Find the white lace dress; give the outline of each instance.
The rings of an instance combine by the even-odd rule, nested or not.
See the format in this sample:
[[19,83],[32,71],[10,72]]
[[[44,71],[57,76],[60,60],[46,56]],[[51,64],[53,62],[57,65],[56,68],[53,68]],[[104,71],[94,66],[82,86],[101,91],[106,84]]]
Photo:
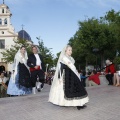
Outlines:
[[[84,97],[85,98],[77,99],[69,100],[65,99],[64,94],[64,90],[63,85],[64,87],[63,82],[63,74],[60,79],[60,81],[57,76],[59,75],[56,73],[55,72],[55,77],[54,77],[52,85],[50,90],[49,99],[48,101],[56,105],[63,106],[82,106],[87,103],[88,103],[89,99],[88,96]],[[74,65],[75,64],[71,64],[69,67],[75,72],[76,72],[76,75],[78,75],[78,73]],[[66,59],[63,59],[62,63],[63,61],[64,63],[68,60],[68,61],[72,63],[74,62],[73,57],[72,59],[68,59],[70,60]],[[56,72],[58,72],[57,70]]]

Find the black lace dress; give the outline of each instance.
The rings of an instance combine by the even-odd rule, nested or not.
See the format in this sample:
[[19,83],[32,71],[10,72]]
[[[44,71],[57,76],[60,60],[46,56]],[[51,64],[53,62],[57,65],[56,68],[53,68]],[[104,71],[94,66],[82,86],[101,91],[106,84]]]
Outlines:
[[19,62],[19,66],[18,64],[19,68],[19,78],[18,83],[23,86],[28,88],[31,87],[31,83],[29,70],[27,68],[24,64]]
[[88,95],[82,83],[76,74],[66,65],[62,63],[61,64],[61,71],[63,75],[63,83],[64,95],[65,99],[69,100],[76,99],[81,99],[87,97]]

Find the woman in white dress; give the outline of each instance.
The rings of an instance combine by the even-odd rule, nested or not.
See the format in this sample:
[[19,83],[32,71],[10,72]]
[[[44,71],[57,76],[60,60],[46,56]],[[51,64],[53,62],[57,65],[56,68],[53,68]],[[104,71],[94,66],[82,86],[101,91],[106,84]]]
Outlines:
[[55,74],[52,85],[51,86],[49,97],[49,102],[50,102],[56,105],[63,106],[76,106],[79,111],[81,108],[85,108],[87,106],[84,104],[88,103],[89,100],[88,95],[81,81],[78,73],[74,64],[75,62],[75,61],[72,56],[71,58],[72,51],[72,47],[68,45],[62,50],[62,51],[59,57],[59,59],[57,65]]

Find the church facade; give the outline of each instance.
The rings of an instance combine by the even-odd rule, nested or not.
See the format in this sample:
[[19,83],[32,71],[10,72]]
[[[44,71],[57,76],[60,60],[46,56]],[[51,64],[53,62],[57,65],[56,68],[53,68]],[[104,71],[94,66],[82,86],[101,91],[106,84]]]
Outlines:
[[23,35],[23,40],[25,37],[26,41],[28,37],[29,38],[28,42],[31,44],[33,44],[33,43],[29,35],[25,30],[21,30],[21,31],[17,33],[16,31],[15,33],[15,30],[11,23],[11,17],[12,15],[8,6],[3,2],[3,4],[0,4],[0,61],[0,65],[4,65],[6,70],[9,71],[13,70],[12,69],[12,64],[5,62],[4,63],[3,56],[1,53],[2,52],[6,50],[4,49],[10,49],[12,45],[15,45],[14,40],[15,40],[18,38],[19,34],[21,38]]
[[12,26],[11,21],[11,19],[10,21],[12,15],[10,11],[8,6],[4,4],[1,4],[0,7],[0,65],[4,65],[7,71],[8,69],[10,72],[11,65],[7,63],[4,62],[3,57],[1,53],[2,52],[6,50],[4,49],[10,49],[11,45],[14,45],[14,39],[17,39],[18,35],[18,33],[15,33],[14,27]]

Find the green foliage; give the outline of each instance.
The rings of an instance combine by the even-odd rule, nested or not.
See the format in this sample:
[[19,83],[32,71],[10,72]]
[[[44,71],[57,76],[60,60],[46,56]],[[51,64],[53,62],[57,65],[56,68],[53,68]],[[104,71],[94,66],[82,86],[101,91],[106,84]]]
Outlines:
[[19,39],[19,38],[15,40],[14,39],[15,45],[12,45],[10,49],[4,49],[6,50],[0,53],[4,56],[3,57],[4,61],[10,63],[14,61],[14,57],[16,53],[19,49],[21,46],[25,46],[26,49],[28,54],[31,52],[31,46],[26,40],[22,39]]
[[[31,46],[28,42],[28,41],[21,39],[16,39],[18,40],[14,40],[15,44],[16,45],[11,46],[11,48],[9,49],[5,49],[4,53],[3,51],[2,53],[4,58],[4,62],[5,61],[9,63],[13,62],[14,58],[14,57],[16,53],[19,49],[21,46],[25,46],[28,54],[30,54],[32,52],[31,47]],[[54,65],[53,55],[50,50],[50,49],[45,46],[44,45],[43,40],[39,39],[38,42],[38,46],[40,54],[44,57],[44,60],[45,64],[49,64],[49,68],[53,67]]]
[[[78,66],[84,66],[88,64],[93,64],[95,65],[97,59],[102,61],[102,62],[101,66],[102,66],[105,59],[109,58],[114,59],[116,54],[116,50],[120,51],[120,26],[119,28],[120,22],[120,12],[116,12],[113,10],[110,11],[108,11],[104,17],[100,17],[99,19],[92,18],[84,21],[79,21],[79,27],[78,31],[76,31],[75,35],[69,40],[69,44],[73,47],[73,57],[75,58],[77,67]],[[98,61],[98,64],[100,64],[101,62]]]
[[120,64],[120,56],[116,57],[115,56],[114,63],[116,64]]
[[57,56],[54,60],[54,64],[56,67],[59,57],[61,52],[57,53]]
[[46,48],[48,47],[44,46],[43,39],[42,41],[39,37],[38,42],[38,46],[40,54],[43,56],[45,64],[49,64],[49,68],[52,68],[54,65],[53,55],[50,50],[52,48]]

